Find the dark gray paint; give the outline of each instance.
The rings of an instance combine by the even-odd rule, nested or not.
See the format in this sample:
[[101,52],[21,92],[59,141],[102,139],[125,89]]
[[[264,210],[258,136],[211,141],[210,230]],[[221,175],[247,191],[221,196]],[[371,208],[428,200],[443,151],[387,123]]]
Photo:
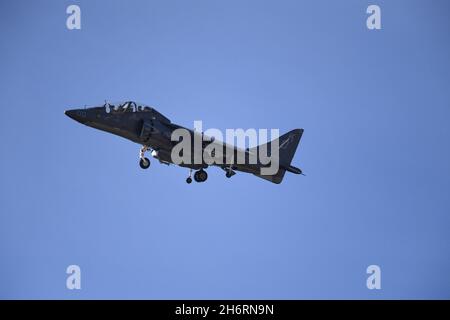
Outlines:
[[[112,104],[107,103],[102,106],[80,109],[73,109],[64,112],[67,116],[85,125],[117,135],[149,148],[157,152],[156,157],[161,163],[172,164],[171,155],[172,148],[177,142],[171,141],[171,135],[174,130],[178,128],[183,128],[187,130],[191,133],[191,139],[193,139],[193,131],[173,123],[155,109],[131,101],[122,103]],[[237,159],[237,152],[245,152],[246,160],[246,164],[228,163],[221,165],[215,165],[220,167],[227,173],[227,177],[231,177],[237,171],[251,173],[266,180],[276,183],[281,183],[285,173],[287,171],[297,174],[302,174],[301,170],[291,165],[291,162],[300,140],[303,133],[303,129],[295,129],[284,135],[279,138],[279,145],[281,146],[285,143],[286,147],[280,149],[280,167],[277,174],[269,176],[260,175],[261,164],[248,164],[248,150],[241,150],[234,147],[235,155],[234,159]],[[181,166],[197,170],[196,175],[203,174],[208,165],[204,163],[202,164],[181,164]],[[268,144],[268,150],[270,150],[270,141]],[[251,150],[256,152],[258,147]],[[204,142],[203,148],[208,145]]]

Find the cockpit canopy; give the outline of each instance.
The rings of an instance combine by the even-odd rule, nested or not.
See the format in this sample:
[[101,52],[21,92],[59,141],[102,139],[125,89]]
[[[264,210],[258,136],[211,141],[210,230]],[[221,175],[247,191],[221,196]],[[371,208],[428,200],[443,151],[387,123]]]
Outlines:
[[106,110],[107,113],[111,113],[111,112],[115,113],[134,112],[150,112],[154,109],[150,107],[140,103],[138,103],[131,101],[124,101],[126,102],[122,102],[112,103],[106,102],[104,106]]
[[104,106],[106,113],[116,114],[129,113],[135,112],[136,113],[151,113],[151,118],[161,120],[159,121],[170,123],[171,121],[163,115],[153,108],[144,104],[131,101],[127,101],[123,102],[112,103],[106,102]]

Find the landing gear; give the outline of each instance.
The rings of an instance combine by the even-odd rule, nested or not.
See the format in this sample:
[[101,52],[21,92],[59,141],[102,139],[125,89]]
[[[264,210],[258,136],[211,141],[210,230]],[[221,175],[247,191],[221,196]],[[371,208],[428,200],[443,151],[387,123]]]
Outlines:
[[[201,169],[194,173],[194,180],[197,182],[203,182],[207,180],[208,176],[207,172],[205,170]],[[187,177],[186,181],[188,184],[192,183],[192,169],[190,169],[188,179]]]
[[226,173],[225,175],[227,178],[231,178],[232,176],[236,174],[233,170],[233,168],[231,165],[228,167],[223,168]]
[[234,155],[231,159],[229,166],[223,167],[222,168],[226,173],[225,177],[230,178],[236,173],[233,171]]
[[202,169],[195,172],[194,176],[194,180],[197,182],[203,182],[207,180],[208,176],[206,171]]
[[144,145],[140,150],[140,160],[139,164],[142,169],[148,169],[150,166],[150,160],[144,156],[146,151],[149,149],[148,146]]
[[187,177],[186,182],[188,184],[190,184],[192,181],[192,169],[189,169],[189,177]]
[[192,169],[189,169],[189,175],[187,179],[186,178],[186,183],[188,183],[188,184],[192,183]]
[[151,164],[149,159],[145,157],[143,158],[141,158],[139,164],[142,169],[148,169],[150,167],[150,163]]

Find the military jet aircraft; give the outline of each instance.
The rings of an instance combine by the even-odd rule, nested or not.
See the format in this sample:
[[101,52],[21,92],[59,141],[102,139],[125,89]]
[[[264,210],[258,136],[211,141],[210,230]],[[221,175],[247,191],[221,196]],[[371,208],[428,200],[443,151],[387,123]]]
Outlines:
[[[183,127],[173,123],[166,117],[150,106],[130,101],[115,103],[107,103],[103,105],[81,109],[75,109],[64,111],[67,116],[85,125],[117,135],[142,145],[140,152],[140,167],[147,170],[150,166],[150,160],[145,157],[145,152],[150,151],[152,156],[164,164],[173,164],[171,153],[173,148],[178,142],[171,139],[172,133],[178,129],[185,129],[190,133],[193,142],[195,135],[203,134]],[[277,142],[279,147],[278,165],[276,173],[268,175],[261,173],[261,169],[269,166],[269,164],[263,164],[257,155],[257,163],[252,163],[248,160],[260,151],[263,145],[270,155],[271,147],[275,140],[253,148],[242,149],[214,139],[202,139],[200,150],[202,154],[200,163],[191,161],[176,164],[182,167],[189,168],[189,175],[185,182],[192,183],[192,171],[195,170],[194,177],[195,182],[205,182],[208,177],[206,170],[209,165],[215,165],[224,170],[227,178],[231,177],[238,171],[254,174],[259,177],[277,184],[281,183],[286,171],[296,174],[302,174],[302,170],[291,165],[291,162],[303,133],[303,129],[295,129],[279,137]],[[218,147],[223,148],[223,161],[217,163],[209,164],[204,158],[206,148],[212,143],[216,143]],[[196,149],[192,149],[191,159],[195,158]],[[241,162],[237,161],[240,156],[247,161]],[[231,153],[231,157],[225,156]]]

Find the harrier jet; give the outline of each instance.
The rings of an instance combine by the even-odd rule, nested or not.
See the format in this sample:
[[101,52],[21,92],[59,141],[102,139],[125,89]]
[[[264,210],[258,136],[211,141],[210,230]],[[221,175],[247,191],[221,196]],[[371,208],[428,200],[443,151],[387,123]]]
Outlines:
[[[204,139],[203,133],[188,129],[173,123],[166,117],[153,108],[146,105],[130,101],[116,103],[105,103],[104,105],[81,109],[66,110],[65,115],[85,125],[117,135],[142,145],[140,152],[140,167],[147,170],[150,166],[150,160],[145,157],[145,152],[150,151],[152,156],[164,164],[175,164],[189,169],[189,175],[185,182],[192,183],[192,171],[194,170],[194,181],[203,183],[208,177],[206,170],[211,165],[219,167],[224,170],[227,178],[231,177],[238,171],[249,173],[274,183],[278,184],[282,182],[286,171],[296,174],[302,174],[301,170],[291,165],[291,162],[303,133],[303,129],[295,129],[265,144],[252,148],[242,149],[211,138]],[[189,161],[177,162],[173,160],[172,149],[181,141],[173,141],[172,133],[179,128],[188,131],[195,146],[195,137],[201,136],[201,147],[189,149],[191,153],[188,159],[200,158],[200,161]],[[264,163],[260,156],[263,149],[270,157],[276,145],[277,157],[271,160],[272,163]],[[276,171],[270,174],[263,174],[262,170],[274,164],[276,160]],[[214,158],[216,150],[224,151],[219,156],[222,161],[210,162],[206,158]],[[248,161],[255,158],[257,161]]]

